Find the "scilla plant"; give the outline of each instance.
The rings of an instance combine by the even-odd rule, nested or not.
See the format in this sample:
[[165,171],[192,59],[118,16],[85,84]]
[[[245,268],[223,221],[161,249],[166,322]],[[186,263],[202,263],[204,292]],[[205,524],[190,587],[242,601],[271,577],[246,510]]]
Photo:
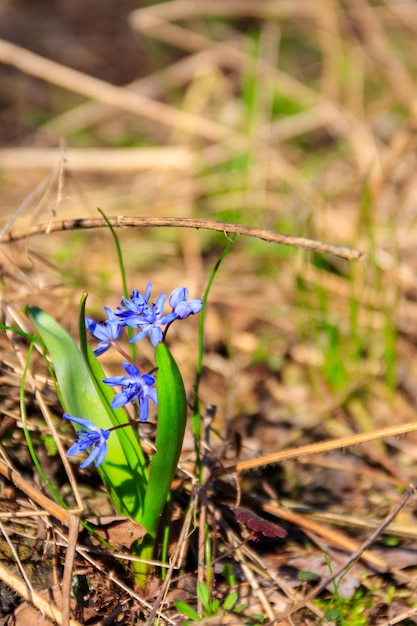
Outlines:
[[[190,299],[186,287],[176,288],[168,298],[169,310],[165,312],[166,296],[163,292],[151,303],[152,283],[149,283],[143,295],[136,288],[128,299],[125,295],[116,311],[105,306],[106,320],[98,323],[85,315],[86,295],[81,299],[79,315],[79,346],[59,323],[38,307],[26,307],[26,312],[44,343],[52,360],[64,413],[63,417],[72,423],[76,432],[76,439],[67,452],[69,456],[88,454],[79,467],[84,468],[91,464],[95,465],[117,511],[143,526],[147,533],[142,540],[135,542],[130,549],[137,559],[132,562],[136,582],[144,587],[150,570],[149,560],[153,558],[158,525],[178,463],[186,425],[187,405],[183,381],[179,369],[165,342],[167,332],[171,325],[201,311],[203,304],[199,299]],[[142,449],[136,424],[148,420],[149,404],[156,405],[158,413],[155,453],[150,460]],[[124,374],[106,377],[97,358],[109,349],[117,350],[121,357]],[[148,371],[144,371],[136,354],[136,344],[141,340],[149,340],[155,349],[155,365]],[[129,355],[120,344],[127,328],[130,347]],[[87,341],[87,331],[99,342],[93,352]],[[129,416],[126,405],[132,405]]]

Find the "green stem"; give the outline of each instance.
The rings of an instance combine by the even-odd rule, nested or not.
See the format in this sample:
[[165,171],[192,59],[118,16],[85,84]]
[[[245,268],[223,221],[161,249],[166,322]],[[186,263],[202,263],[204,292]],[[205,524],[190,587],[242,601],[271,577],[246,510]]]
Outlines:
[[233,235],[226,247],[218,259],[209,277],[206,289],[203,296],[203,308],[200,314],[198,348],[198,357],[196,369],[196,376],[194,386],[193,415],[193,432],[195,443],[195,447],[198,471],[201,476],[202,469],[202,461],[200,457],[200,449],[199,445],[202,435],[201,417],[199,403],[199,389],[201,380],[203,365],[204,341],[204,328],[207,303],[210,290],[218,270],[222,262],[231,249],[237,235]]

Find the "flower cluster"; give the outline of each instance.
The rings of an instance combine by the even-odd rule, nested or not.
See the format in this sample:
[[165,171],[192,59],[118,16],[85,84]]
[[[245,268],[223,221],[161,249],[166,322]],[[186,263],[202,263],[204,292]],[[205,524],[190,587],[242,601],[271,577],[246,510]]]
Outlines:
[[[136,288],[129,298],[122,297],[121,306],[114,311],[105,306],[106,319],[99,324],[90,318],[86,317],[86,328],[98,342],[94,353],[97,357],[105,352],[111,347],[118,349],[125,357],[129,358],[120,348],[117,343],[121,336],[124,327],[129,327],[138,331],[129,341],[137,342],[148,336],[154,348],[164,340],[168,328],[175,320],[184,319],[201,311],[203,304],[200,299],[189,299],[188,288],[180,287],[171,292],[168,300],[171,310],[165,313],[166,295],[163,291],[154,303],[150,303],[152,285],[150,281],[143,296]],[[115,395],[110,406],[115,409],[127,404],[137,402],[139,409],[139,421],[147,421],[149,412],[149,400],[157,407],[157,395],[155,387],[155,377],[150,373],[141,373],[136,364],[124,360],[122,364],[126,374],[102,379],[105,384],[121,387],[121,391]],[[95,424],[87,419],[64,414],[64,418],[77,424],[82,427],[77,433],[77,440],[68,451],[69,457],[92,448],[87,458],[79,467],[84,468],[93,462],[97,467],[104,461],[107,451],[107,440],[112,429],[106,430],[97,428]]]
[[[86,323],[88,329],[94,337],[100,340],[98,347],[94,354],[100,354],[111,345],[111,341],[116,341],[123,327],[128,326],[139,331],[130,341],[136,342],[148,336],[154,348],[162,341],[168,327],[175,319],[184,319],[201,311],[203,305],[200,299],[189,299],[189,291],[184,287],[179,287],[172,292],[169,298],[171,312],[165,313],[166,295],[163,291],[153,304],[149,303],[153,283],[149,282],[144,296],[136,288],[129,299],[124,297],[119,308],[114,313],[106,307],[107,319],[100,327],[94,321],[87,318]],[[161,327],[165,327],[164,332]]]

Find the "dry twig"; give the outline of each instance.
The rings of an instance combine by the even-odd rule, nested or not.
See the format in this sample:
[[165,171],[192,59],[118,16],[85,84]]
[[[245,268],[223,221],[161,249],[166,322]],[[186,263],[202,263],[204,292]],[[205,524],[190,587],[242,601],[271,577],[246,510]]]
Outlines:
[[[359,260],[364,258],[364,252],[344,246],[335,245],[312,239],[288,235],[269,230],[245,226],[233,223],[210,220],[187,218],[153,217],[130,217],[120,216],[118,217],[107,217],[108,221],[114,228],[127,228],[160,227],[203,229],[232,234],[254,237],[269,242],[303,249],[309,251],[315,251],[334,255],[349,260]],[[38,225],[26,231],[9,233],[4,235],[0,243],[7,243],[24,239],[41,234],[71,230],[99,228],[109,227],[103,218],[79,218],[77,219],[57,221]]]

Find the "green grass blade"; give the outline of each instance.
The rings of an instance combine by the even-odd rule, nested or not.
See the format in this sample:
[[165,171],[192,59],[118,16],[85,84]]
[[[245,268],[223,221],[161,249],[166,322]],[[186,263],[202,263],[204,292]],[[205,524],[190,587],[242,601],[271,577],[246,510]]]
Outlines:
[[[127,284],[127,280],[125,267],[121,248],[117,234],[114,228],[107,217],[102,210],[98,208],[99,213],[101,214],[107,225],[113,238],[116,250],[117,257],[119,268],[123,289],[123,295],[127,298],[129,297],[129,293]],[[130,343],[130,350],[132,359],[135,360],[136,356],[136,343]],[[134,333],[132,327],[127,327],[129,339],[133,336]]]
[[203,304],[203,308],[200,314],[199,330],[198,349],[198,356],[196,370],[196,377],[194,385],[193,416],[193,432],[196,442],[196,456],[200,471],[201,469],[199,442],[202,435],[200,410],[199,405],[199,389],[203,366],[204,342],[204,331],[205,317],[209,293],[215,277],[220,266],[225,257],[229,253],[236,238],[234,234],[218,259],[209,277],[208,283],[202,299]]

